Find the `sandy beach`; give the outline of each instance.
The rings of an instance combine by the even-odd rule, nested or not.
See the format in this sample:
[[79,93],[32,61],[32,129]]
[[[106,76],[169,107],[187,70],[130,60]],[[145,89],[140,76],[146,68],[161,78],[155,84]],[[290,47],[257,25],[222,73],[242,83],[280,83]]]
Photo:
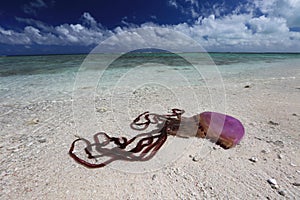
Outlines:
[[[225,93],[225,113],[239,119],[243,124],[246,131],[241,143],[233,148],[226,150],[207,140],[193,137],[188,139],[169,137],[167,142],[152,160],[143,162],[133,162],[117,161],[100,169],[89,169],[74,161],[68,154],[70,146],[76,135],[92,140],[95,130],[104,131],[115,137],[124,136],[130,138],[137,134],[128,125],[139,114],[147,110],[164,115],[170,109],[176,107],[187,110],[187,116],[207,111],[221,111],[211,105],[206,85],[192,85],[191,87],[199,101],[199,110],[193,110],[193,100],[186,99],[178,104],[178,98],[186,96],[187,86],[174,86],[171,91],[166,87],[146,85],[131,93],[129,99],[122,99],[128,90],[120,84],[118,90],[112,92],[109,87],[82,87],[74,100],[74,84],[77,73],[70,72],[44,75],[40,74],[1,77],[0,118],[0,163],[0,199],[7,199],[300,199],[300,103],[300,68],[298,59],[288,63],[277,61],[271,69],[266,67],[258,70],[220,69]],[[93,108],[96,121],[90,119],[86,112],[88,99],[92,91],[95,101]],[[186,145],[178,147],[176,155],[170,154],[177,142]],[[278,184],[269,184],[268,179],[275,179]],[[163,162],[167,155],[174,155],[170,159]],[[125,106],[130,112],[122,110]],[[127,116],[123,122],[121,116]]]

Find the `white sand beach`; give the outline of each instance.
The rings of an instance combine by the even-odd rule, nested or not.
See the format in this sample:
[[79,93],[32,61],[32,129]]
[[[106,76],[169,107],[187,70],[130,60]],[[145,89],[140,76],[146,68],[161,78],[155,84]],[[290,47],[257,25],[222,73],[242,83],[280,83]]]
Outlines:
[[[299,59],[257,64],[257,69],[248,69],[246,64],[241,68],[237,65],[230,68],[222,67],[221,72],[225,95],[223,112],[240,120],[245,128],[245,135],[239,145],[227,150],[207,140],[193,137],[188,139],[169,136],[167,141],[151,161],[133,162],[117,161],[102,168],[94,169],[87,168],[74,161],[68,154],[70,146],[76,135],[92,140],[96,129],[116,137],[123,136],[130,138],[138,133],[130,129],[129,124],[138,114],[148,110],[160,114],[164,114],[173,107],[187,110],[187,116],[207,111],[222,111],[210,104],[211,98],[205,85],[192,85],[190,89],[183,85],[174,86],[170,89],[159,85],[140,85],[136,91],[124,99],[130,90],[121,84],[112,92],[108,86],[83,87],[74,95],[74,84],[77,73],[73,72],[11,76],[1,77],[0,118],[0,163],[0,199],[7,199],[300,199],[300,68]],[[194,110],[193,99],[186,99],[189,89],[196,91],[195,97],[199,102],[199,110]],[[95,122],[86,111],[94,107]],[[92,92],[94,105],[87,105]],[[269,184],[268,179],[275,179],[278,184]],[[186,145],[175,148],[176,143]],[[173,155],[174,148],[177,153]]]

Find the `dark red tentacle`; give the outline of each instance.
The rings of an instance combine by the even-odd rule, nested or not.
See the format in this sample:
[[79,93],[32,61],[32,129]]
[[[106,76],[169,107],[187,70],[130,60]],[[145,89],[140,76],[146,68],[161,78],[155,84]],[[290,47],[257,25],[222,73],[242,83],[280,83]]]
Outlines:
[[[103,163],[97,164],[90,163],[80,158],[73,153],[75,147],[75,143],[81,140],[83,140],[89,143],[89,141],[87,141],[81,138],[80,138],[78,139],[77,139],[72,143],[70,148],[69,150],[69,154],[74,160],[83,165],[89,168],[100,168],[105,166],[107,164]],[[91,156],[90,152],[89,155],[90,156]]]
[[[173,120],[180,120],[184,110],[176,109],[172,109],[172,114],[161,115],[145,112],[136,117],[130,125],[132,129],[137,130],[144,130],[151,124],[161,124],[163,125],[162,129],[157,132],[158,134],[143,138],[138,141],[135,147],[129,150],[125,150],[128,145],[135,141],[138,136],[134,137],[129,140],[124,137],[119,138],[115,137],[111,137],[107,134],[103,132],[98,133],[94,135],[94,139],[95,143],[93,145],[87,140],[83,138],[76,139],[71,145],[69,152],[70,156],[76,161],[81,164],[89,168],[100,168],[113,161],[118,159],[131,160],[139,160],[144,161],[152,158],[156,153],[163,145],[166,142],[168,135],[166,130]],[[109,156],[112,158],[105,162],[98,164],[91,163],[80,158],[74,153],[75,144],[82,139],[86,144],[85,152],[87,155],[88,159],[94,159],[98,156],[92,156],[92,146],[95,146],[97,151],[100,153],[104,151],[108,154],[103,154],[99,156]],[[125,152],[129,152],[133,154],[141,152],[142,153],[138,156],[131,155],[131,156],[120,157],[120,155],[116,155],[108,149],[103,149],[101,148],[112,142],[119,148]],[[102,142],[99,141],[99,136],[101,135],[105,136],[106,141]],[[145,122],[139,122],[144,115]],[[152,122],[150,119],[150,114],[151,116]],[[134,126],[140,127],[138,128]],[[150,155],[147,154],[150,153]]]
[[[150,137],[144,138],[140,140],[134,148],[129,151],[129,152],[136,153],[140,152],[144,147],[149,145],[152,144],[153,140],[154,137],[152,136]],[[147,143],[144,143],[144,141],[147,141]]]

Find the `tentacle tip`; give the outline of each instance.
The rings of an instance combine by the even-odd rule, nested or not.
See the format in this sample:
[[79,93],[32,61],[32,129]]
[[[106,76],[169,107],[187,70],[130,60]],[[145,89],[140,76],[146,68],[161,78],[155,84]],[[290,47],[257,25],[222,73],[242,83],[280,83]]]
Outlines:
[[78,135],[75,134],[74,136],[78,139],[82,139],[82,137]]

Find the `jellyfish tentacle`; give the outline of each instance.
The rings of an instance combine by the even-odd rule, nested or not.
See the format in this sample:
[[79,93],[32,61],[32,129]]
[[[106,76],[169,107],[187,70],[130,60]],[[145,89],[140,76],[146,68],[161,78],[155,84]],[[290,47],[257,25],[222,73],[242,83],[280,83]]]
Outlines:
[[[105,166],[107,164],[103,163],[98,164],[90,163],[80,158],[74,153],[75,143],[76,143],[81,140],[85,141],[88,145],[89,144],[91,143],[87,140],[82,138],[77,138],[79,139],[74,140],[69,150],[69,155],[77,162],[89,168],[100,168]],[[89,152],[89,156],[93,156],[90,154]]]
[[[89,168],[100,168],[116,160],[141,161],[145,161],[151,159],[163,145],[166,141],[169,135],[176,135],[182,122],[184,125],[190,119],[181,116],[186,112],[184,110],[173,108],[170,114],[161,115],[153,113],[145,112],[139,115],[133,121],[130,125],[133,130],[144,130],[148,128],[150,124],[157,124],[158,129],[152,132],[140,134],[130,139],[123,137],[112,137],[103,132],[96,133],[94,136],[95,143],[91,144],[87,139],[81,138],[76,139],[71,145],[69,152],[70,156],[77,162]],[[244,135],[244,128],[241,122],[235,118],[224,114],[213,112],[204,112],[197,115],[193,116],[193,122],[198,123],[196,137],[206,138],[212,141],[226,149],[233,147],[240,142]],[[101,164],[96,163],[92,163],[85,160],[76,155],[74,151],[75,144],[81,140],[85,142],[86,146],[84,149],[88,159],[96,159],[100,157],[112,157]],[[132,149],[126,150],[129,144],[132,144],[137,138],[141,138]],[[110,149],[111,148],[102,148],[112,142],[117,146]],[[100,155],[93,155],[92,150],[93,146]],[[99,136],[104,136],[105,140],[100,142]]]

